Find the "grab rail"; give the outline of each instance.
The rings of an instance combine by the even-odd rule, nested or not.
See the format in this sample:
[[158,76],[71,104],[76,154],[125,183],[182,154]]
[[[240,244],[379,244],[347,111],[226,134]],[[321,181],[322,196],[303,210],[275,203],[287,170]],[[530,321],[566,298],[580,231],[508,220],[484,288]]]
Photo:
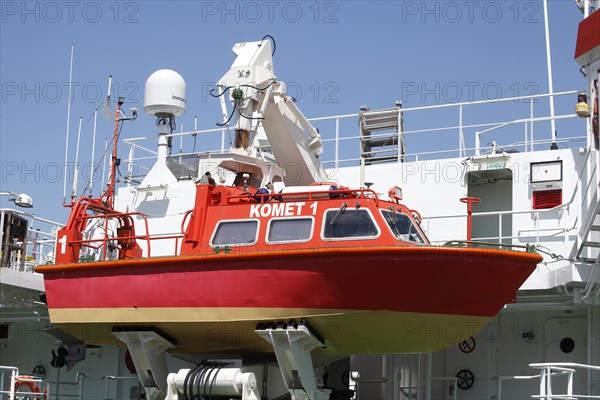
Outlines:
[[[540,370],[539,379],[540,377],[540,385],[539,383],[540,394],[531,396],[535,398],[547,400],[562,399],[600,399],[600,395],[590,395],[592,394],[581,395],[573,394],[573,377],[577,369],[584,369],[590,371],[600,371],[600,366],[587,365],[577,363],[560,362],[556,363],[533,363],[528,365],[532,368]],[[562,394],[553,394],[552,387],[552,376],[560,375],[562,374],[567,376],[567,384],[566,393]]]

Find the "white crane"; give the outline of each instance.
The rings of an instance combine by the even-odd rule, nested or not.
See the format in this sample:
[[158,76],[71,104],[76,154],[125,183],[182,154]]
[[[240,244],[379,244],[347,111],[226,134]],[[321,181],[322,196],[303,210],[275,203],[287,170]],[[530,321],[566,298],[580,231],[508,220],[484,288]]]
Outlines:
[[[277,80],[273,70],[271,41],[266,38],[260,41],[237,43],[232,49],[237,56],[230,69],[216,84],[220,95],[222,111],[226,123],[233,118],[235,129],[235,138],[233,152],[241,155],[253,157],[257,155],[255,144],[256,135],[262,127],[269,142],[271,151],[278,165],[287,172],[283,182],[288,186],[304,186],[327,179],[327,175],[319,159],[323,147],[319,133],[304,116],[294,103],[292,98],[286,95],[286,84]],[[225,95],[229,91],[234,110],[228,113]]]

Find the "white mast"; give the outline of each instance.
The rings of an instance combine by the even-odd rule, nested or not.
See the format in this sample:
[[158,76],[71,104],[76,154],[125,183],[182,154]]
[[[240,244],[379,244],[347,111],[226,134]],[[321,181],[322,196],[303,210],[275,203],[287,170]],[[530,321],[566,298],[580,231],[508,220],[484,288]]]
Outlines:
[[549,91],[550,96],[549,99],[550,103],[551,129],[551,134],[552,140],[551,149],[558,149],[556,142],[557,138],[556,133],[554,106],[553,87],[553,80],[551,60],[550,39],[549,30],[548,15],[547,4],[547,0],[543,0],[544,17],[545,27],[546,48],[548,77]]
[[67,121],[66,132],[65,151],[64,174],[63,197],[63,201],[66,202],[67,180],[68,158],[69,138],[70,116],[71,107],[72,87],[72,76],[73,64],[74,46],[72,43],[71,50],[70,62],[69,83],[68,108],[67,109]]
[[75,197],[77,194],[77,187],[79,171],[78,159],[79,155],[80,140],[82,125],[82,117],[80,117],[79,122],[77,141],[76,149],[75,162],[75,168],[74,173],[73,186],[72,197]]
[[92,195],[93,189],[93,178],[95,174],[96,169],[94,165],[94,161],[95,145],[96,137],[97,115],[97,109],[95,109],[94,116],[93,134],[92,143],[91,165],[90,173],[89,186],[90,196]]

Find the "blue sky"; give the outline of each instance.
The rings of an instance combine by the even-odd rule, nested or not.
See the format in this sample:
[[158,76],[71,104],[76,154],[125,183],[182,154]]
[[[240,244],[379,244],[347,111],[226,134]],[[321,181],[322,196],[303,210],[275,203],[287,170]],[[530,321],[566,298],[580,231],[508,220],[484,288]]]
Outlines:
[[[74,160],[78,118],[83,117],[80,163],[90,161],[93,110],[105,99],[109,74],[113,76],[113,95],[126,96],[126,107],[143,108],[143,88],[146,78],[157,69],[170,68],[179,72],[187,82],[187,113],[179,119],[186,130],[193,128],[194,115],[198,117],[200,129],[213,128],[220,117],[217,101],[207,96],[207,88],[227,71],[234,58],[231,48],[236,42],[258,40],[268,34],[276,38],[275,71],[280,80],[286,81],[306,117],[354,113],[365,103],[372,108],[393,106],[395,100],[403,100],[405,107],[510,96],[548,92],[542,1],[269,1],[43,1],[1,1],[0,50],[0,80],[2,84],[0,119],[1,191],[27,192],[35,199],[35,214],[63,221],[68,213],[61,207],[63,190],[62,178],[64,157],[70,47],[75,44],[74,87],[70,126],[70,161]],[[585,86],[573,57],[578,23],[583,17],[572,0],[553,0],[549,2],[555,91],[578,90]],[[126,123],[121,137],[155,136],[154,120],[141,112],[137,121]],[[99,158],[105,139],[112,136],[112,124],[100,117],[98,121],[96,162]],[[2,207],[9,205],[5,196],[0,201]]]

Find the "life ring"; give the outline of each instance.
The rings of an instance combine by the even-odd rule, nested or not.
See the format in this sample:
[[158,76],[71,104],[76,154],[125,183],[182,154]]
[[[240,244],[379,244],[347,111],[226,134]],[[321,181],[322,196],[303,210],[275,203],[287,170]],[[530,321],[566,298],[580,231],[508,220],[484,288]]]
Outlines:
[[[45,400],[47,394],[45,389],[42,393],[38,384],[35,380],[34,382],[35,377],[26,375],[21,375],[16,377],[14,387],[14,393],[17,393],[22,387],[26,387],[28,393],[36,393],[36,398],[41,398]],[[37,395],[41,395],[39,397]]]

